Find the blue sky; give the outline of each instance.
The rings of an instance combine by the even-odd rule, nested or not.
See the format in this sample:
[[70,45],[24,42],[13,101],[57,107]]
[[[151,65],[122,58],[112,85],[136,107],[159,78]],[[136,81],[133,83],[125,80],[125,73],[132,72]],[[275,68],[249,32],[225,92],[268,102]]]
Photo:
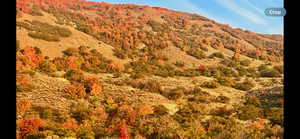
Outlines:
[[259,33],[276,34],[283,34],[283,17],[272,17],[264,15],[264,10],[267,8],[279,8],[283,7],[283,0],[90,0],[93,1],[102,1],[110,3],[130,3],[142,5],[146,5],[164,7],[170,9],[192,13],[198,14],[214,20],[219,23],[228,24],[233,27],[237,27]]

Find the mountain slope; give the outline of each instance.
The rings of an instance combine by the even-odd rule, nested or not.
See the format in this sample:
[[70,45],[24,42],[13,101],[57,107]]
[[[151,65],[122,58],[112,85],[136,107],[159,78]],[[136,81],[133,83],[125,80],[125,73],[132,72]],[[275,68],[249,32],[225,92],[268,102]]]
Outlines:
[[[17,47],[16,54],[17,78],[16,82],[17,88],[17,138],[87,138],[91,139],[112,138],[119,138],[123,139],[134,138],[144,139],[163,138],[283,138],[283,93],[282,89],[283,83],[283,35],[260,34],[245,30],[233,28],[198,15],[163,8],[129,4],[112,4],[101,2],[91,2],[80,0],[17,0]],[[267,93],[275,88],[276,93]]]

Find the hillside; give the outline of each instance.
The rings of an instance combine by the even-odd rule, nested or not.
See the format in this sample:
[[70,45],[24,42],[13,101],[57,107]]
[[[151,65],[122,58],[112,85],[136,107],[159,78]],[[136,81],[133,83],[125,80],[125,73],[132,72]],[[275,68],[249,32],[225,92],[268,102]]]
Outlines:
[[150,138],[263,138],[283,138],[283,36],[272,34],[261,34],[224,25],[199,15],[181,12],[163,8],[128,4],[112,4],[101,2],[91,2],[80,0],[17,0],[17,22],[16,26],[17,40],[16,58],[17,74],[17,138],[86,138],[91,139],[110,138],[135,139]]

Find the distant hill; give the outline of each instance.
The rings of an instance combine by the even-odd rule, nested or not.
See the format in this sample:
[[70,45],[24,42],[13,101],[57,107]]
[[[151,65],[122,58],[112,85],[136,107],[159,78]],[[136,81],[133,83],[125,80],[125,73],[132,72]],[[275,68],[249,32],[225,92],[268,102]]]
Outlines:
[[[61,46],[51,49],[50,53],[72,45],[73,47],[85,44],[94,47],[88,42],[93,42],[94,46],[96,41],[104,43],[111,46],[116,56],[122,59],[132,58],[130,59],[141,57],[135,54],[143,48],[160,51],[165,48],[179,47],[184,53],[193,48],[201,50],[209,49],[206,53],[210,55],[214,50],[224,52],[226,56],[230,56],[234,55],[225,51],[233,51],[238,48],[240,54],[249,57],[261,56],[261,59],[267,59],[271,61],[278,61],[282,60],[283,48],[283,36],[279,35],[263,34],[259,34],[245,30],[232,28],[228,25],[220,24],[208,18],[194,14],[180,12],[158,7],[142,6],[131,4],[111,4],[103,2],[90,2],[79,0],[66,0],[62,1],[54,0],[17,0],[17,10],[21,11],[25,13],[24,18],[17,19],[18,21],[25,19],[37,20],[59,26],[64,26],[71,29],[74,34],[68,38],[63,39],[57,43]],[[87,34],[89,39],[75,39],[79,34]],[[39,44],[44,42],[47,45],[51,44],[47,42],[29,39],[33,42]],[[74,38],[78,43],[71,42]],[[51,56],[60,54],[48,54]],[[44,16],[38,16],[43,13]],[[28,42],[26,38],[24,43]],[[212,52],[209,48],[213,48]]]

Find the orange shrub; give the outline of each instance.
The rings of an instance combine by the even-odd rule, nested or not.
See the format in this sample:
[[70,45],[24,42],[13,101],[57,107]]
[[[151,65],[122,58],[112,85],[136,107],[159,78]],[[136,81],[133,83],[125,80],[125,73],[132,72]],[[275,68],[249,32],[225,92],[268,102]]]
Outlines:
[[262,128],[263,130],[266,124],[266,120],[262,119],[255,121],[249,123],[248,126],[255,127],[253,128],[260,129],[261,130]]
[[16,68],[17,72],[18,70],[22,70],[23,68],[23,63],[19,60],[17,60],[16,63]]
[[120,139],[129,139],[128,126],[126,125],[126,121],[125,120],[121,120],[120,124],[119,129],[120,134],[119,135]]
[[71,69],[75,69],[80,67],[80,64],[77,57],[73,56],[69,56],[67,57],[66,58],[66,67]]
[[36,68],[39,64],[44,58],[44,56],[37,51],[38,50],[32,47],[28,46],[23,49],[22,49],[21,53],[17,53],[17,69],[32,69]]
[[26,74],[20,74],[16,76],[16,90],[17,92],[21,91],[19,92],[26,91],[30,91],[33,87],[30,81],[30,77],[31,79],[30,75]]
[[95,108],[92,112],[92,117],[96,119],[97,120],[101,121],[105,121],[108,117],[108,115],[105,111],[103,107],[97,107],[99,108]]
[[70,129],[74,129],[78,127],[78,125],[76,121],[77,120],[71,119],[67,121],[62,124],[62,127],[65,128]]
[[123,64],[119,62],[115,62],[111,64],[109,64],[107,65],[106,69],[110,71],[120,71],[118,72],[125,70],[125,68],[124,64]]
[[19,121],[17,125],[18,129],[19,127],[20,133],[21,138],[25,137],[27,134],[33,131],[37,130],[45,125],[44,121],[41,120],[43,119],[37,118],[27,118],[29,119],[24,119]]
[[123,64],[119,62],[115,62],[114,64],[113,62],[115,70],[119,71],[123,71],[125,69],[124,64]]
[[93,77],[89,77],[85,79],[85,84],[86,92],[93,96],[99,96],[102,92],[102,84],[97,78]]
[[75,84],[71,84],[67,86],[64,89],[64,93],[65,91],[66,95],[74,99],[77,99],[85,97],[86,95],[85,89],[83,85],[79,83],[73,83]]
[[28,46],[24,48],[23,55],[26,56],[24,57],[28,59],[28,65],[31,65],[33,68],[39,65],[39,64],[44,58],[45,57],[41,54],[40,54],[32,47],[30,47]]
[[81,63],[79,59],[77,57],[73,56],[68,56],[63,58],[57,57],[53,59],[53,63],[56,65],[57,69],[61,70],[72,69],[78,69],[80,67]]
[[145,115],[152,114],[154,112],[152,107],[148,105],[143,105],[139,107],[138,112],[137,114],[140,115]]
[[31,105],[30,101],[24,100],[17,100],[16,103],[17,109],[17,113],[21,112],[25,112],[27,110],[31,107]]
[[64,58],[59,57],[55,57],[57,58],[54,58],[52,62],[55,64],[58,70],[62,70],[66,68],[66,66]]
[[199,68],[201,70],[206,70],[208,68],[204,65],[199,65],[198,69]]
[[158,60],[158,65],[163,65],[164,63],[165,62],[161,59]]

